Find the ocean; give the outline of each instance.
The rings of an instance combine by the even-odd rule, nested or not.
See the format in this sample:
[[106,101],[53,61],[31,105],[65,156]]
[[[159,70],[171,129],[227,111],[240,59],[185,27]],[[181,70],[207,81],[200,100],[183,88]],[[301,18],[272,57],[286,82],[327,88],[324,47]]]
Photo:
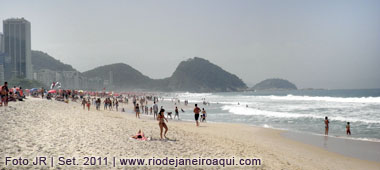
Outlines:
[[[380,142],[380,89],[364,89],[362,90],[305,90],[283,91],[249,92],[208,93],[172,93],[167,96],[165,100],[171,100],[171,98],[177,98],[181,100],[180,109],[185,99],[189,101],[189,105],[194,106],[194,103],[198,103],[199,107],[207,109],[207,122],[221,122],[240,123],[268,128],[280,129],[317,135],[324,135],[324,119],[326,115],[330,121],[329,135],[341,138],[347,138]],[[187,109],[185,113],[180,113],[181,120],[194,120],[192,110]],[[350,122],[352,136],[346,137],[346,122]],[[203,98],[211,104],[203,105]]]

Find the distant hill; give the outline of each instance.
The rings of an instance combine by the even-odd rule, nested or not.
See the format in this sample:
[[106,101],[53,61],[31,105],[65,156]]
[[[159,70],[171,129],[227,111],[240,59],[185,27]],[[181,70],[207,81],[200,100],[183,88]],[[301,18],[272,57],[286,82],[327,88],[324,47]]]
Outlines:
[[262,81],[250,89],[253,90],[297,90],[297,86],[287,80],[281,79],[267,79],[263,81]]
[[98,77],[103,79],[104,80],[109,80],[110,78],[110,71],[112,72],[113,78],[113,85],[118,88],[130,89],[135,88],[143,89],[148,87],[147,86],[153,81],[150,78],[142,74],[142,73],[128,65],[123,63],[115,63],[117,64],[112,64],[98,67],[88,71],[84,72],[83,71],[83,75],[89,78],[93,78]]
[[173,91],[191,91],[198,92],[221,91],[236,91],[240,89],[246,89],[247,87],[245,83],[239,78],[235,75],[229,73],[218,66],[212,63],[207,60],[201,58],[195,57],[196,58],[189,59],[180,63],[173,74],[168,80],[167,88]]
[[140,72],[126,64],[120,63],[103,66],[84,72],[83,73],[84,76],[91,78],[99,77],[105,80],[109,80],[111,70],[113,74],[113,84],[115,88],[126,89],[143,89],[165,91],[184,91],[199,92],[222,91],[235,91],[248,88],[243,81],[236,76],[225,71],[221,68],[204,59],[195,57],[186,61],[181,62],[171,77],[163,79],[152,79],[144,75]]
[[71,65],[65,64],[49,55],[48,54],[41,51],[36,51],[32,50],[31,55],[32,62],[33,66],[33,70],[34,72],[38,72],[41,69],[49,69],[55,71],[76,71]]
[[[118,63],[97,67],[91,70],[81,73],[81,75],[90,78],[99,78],[110,81],[110,71],[112,72],[113,82],[113,89],[142,89],[162,91],[180,91],[203,92],[222,92],[244,90],[247,88],[246,84],[238,77],[224,70],[220,67],[202,58],[195,57],[182,62],[178,66],[172,76],[164,79],[151,79],[129,65],[122,63]],[[55,71],[76,71],[71,65],[65,64],[60,61],[55,59],[46,53],[39,51],[32,51],[32,62],[34,71],[37,72],[41,69],[49,69]]]

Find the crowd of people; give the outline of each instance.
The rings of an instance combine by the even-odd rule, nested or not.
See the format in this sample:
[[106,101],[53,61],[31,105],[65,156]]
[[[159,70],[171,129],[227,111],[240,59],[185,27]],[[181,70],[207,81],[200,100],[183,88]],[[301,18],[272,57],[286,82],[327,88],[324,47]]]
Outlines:
[[[38,89],[34,88],[32,89],[27,89],[26,93],[29,96],[37,98],[41,97],[42,99],[62,101],[63,102],[68,103],[71,98],[71,102],[77,102],[78,99],[81,99],[81,104],[84,110],[90,111],[92,105],[94,105],[96,110],[100,110],[102,102],[104,105],[103,109],[113,111],[114,109],[119,112],[119,102],[128,104],[129,98],[132,98],[133,103],[134,107],[133,107],[136,114],[136,118],[140,118],[140,114],[153,115],[153,118],[159,122],[160,134],[161,139],[166,138],[166,134],[168,130],[168,127],[164,121],[168,122],[168,117],[172,118],[172,112],[166,112],[167,114],[165,117],[165,110],[162,105],[161,108],[158,107],[159,97],[154,96],[134,95],[126,95],[124,98],[123,95],[115,96],[108,94],[104,92],[96,93],[86,93],[80,90],[56,89],[58,90],[47,90],[43,88]],[[25,97],[23,87],[14,87],[10,89],[8,88],[8,84],[6,81],[1,87],[1,106],[7,106],[9,101],[14,101],[18,100],[22,101]],[[196,126],[199,126],[199,117],[201,117],[201,122],[206,122],[206,112],[204,108],[200,109],[196,103],[194,111],[195,116]],[[174,119],[180,120],[179,115],[179,110],[178,106],[182,102],[178,99],[172,99],[172,103],[173,101],[175,106],[174,113]],[[187,106],[189,102],[185,100],[183,105]],[[149,101],[153,102],[154,105],[148,106]],[[125,112],[124,107],[120,111]],[[181,109],[182,112],[186,112],[182,108]],[[160,99],[163,101],[163,98]],[[136,137],[139,138],[139,135]]]
[[13,88],[9,88],[7,82],[3,82],[5,83],[0,87],[0,93],[1,101],[0,106],[8,106],[8,102],[15,101],[22,101],[25,99],[24,90],[23,91],[22,87],[18,87],[14,86]]
[[[25,90],[21,87],[17,87],[9,88],[7,82],[5,82],[0,88],[1,101],[0,106],[8,106],[8,102],[13,101],[22,101],[28,96],[45,98],[49,100],[54,99],[58,101],[62,101],[68,103],[70,98],[74,102],[81,98],[81,104],[84,110],[87,108],[88,112],[93,104],[96,110],[100,110],[102,104],[104,105],[103,109],[113,111],[114,109],[119,112],[119,103],[123,103],[128,104],[130,98],[132,98],[134,111],[136,115],[136,118],[140,118],[140,114],[153,115],[153,118],[159,121],[160,133],[161,139],[162,137],[163,129],[165,129],[164,136],[166,139],[166,134],[168,130],[168,127],[164,121],[168,122],[168,118],[173,119],[172,114],[173,112],[167,112],[165,117],[165,110],[162,105],[160,109],[158,108],[159,97],[151,95],[134,95],[128,94],[124,96],[120,95],[115,96],[105,92],[90,93],[79,90],[67,90],[63,89],[55,90],[47,90],[43,88],[37,89],[27,89]],[[207,113],[204,108],[200,109],[196,103],[193,112],[196,126],[199,126],[199,122],[206,122]],[[174,119],[180,120],[179,115],[179,110],[178,106],[182,103],[179,99],[173,99],[171,100],[174,104]],[[328,135],[330,121],[326,116],[324,121],[325,127],[325,135]],[[351,131],[350,122],[347,122],[346,127],[346,134],[351,136]],[[211,105],[202,97],[202,105]],[[190,103],[186,99],[183,104],[186,106]],[[120,112],[126,112],[123,107]],[[149,107],[149,102],[154,103]],[[186,112],[182,109],[181,107],[181,112]],[[161,102],[165,99],[161,98]]]

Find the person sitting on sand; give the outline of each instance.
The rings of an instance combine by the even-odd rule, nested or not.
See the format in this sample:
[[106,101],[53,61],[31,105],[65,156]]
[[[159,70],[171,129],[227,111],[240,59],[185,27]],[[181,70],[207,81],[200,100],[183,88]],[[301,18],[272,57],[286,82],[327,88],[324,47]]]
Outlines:
[[133,139],[143,140],[147,140],[147,139],[144,134],[141,130],[141,128],[136,135],[132,136]]
[[168,121],[164,116],[164,114],[165,110],[163,109],[161,109],[159,115],[158,113],[157,119],[159,122],[160,131],[160,135],[161,139],[163,139],[162,136],[163,128],[165,128],[164,138],[165,137],[166,139],[166,134],[168,130],[168,128],[164,120],[166,120],[167,123]]
[[329,125],[329,121],[327,115],[325,118],[324,124],[325,122],[325,135],[328,135]]
[[350,126],[350,122],[347,122],[346,129],[346,133],[347,135],[351,135]]

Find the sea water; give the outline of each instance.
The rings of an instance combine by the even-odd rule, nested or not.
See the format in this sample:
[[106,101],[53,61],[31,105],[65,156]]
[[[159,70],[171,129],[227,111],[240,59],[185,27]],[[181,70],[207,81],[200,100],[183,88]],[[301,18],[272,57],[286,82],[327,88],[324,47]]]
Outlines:
[[[348,138],[363,140],[380,141],[380,89],[366,89],[364,90],[305,90],[283,91],[249,92],[209,93],[173,93],[167,96],[166,100],[171,100],[171,98],[177,98],[181,100],[181,104],[177,106],[182,109],[184,100],[189,100],[191,107],[197,102],[200,108],[205,108],[207,112],[207,121],[212,122],[224,122],[241,123],[269,128],[283,129],[298,132],[302,132],[319,135],[323,135],[325,130],[324,119],[326,115],[330,121],[329,135],[333,136],[346,138],[346,123],[350,122],[352,135]],[[185,113],[180,113],[181,119],[186,120],[194,120],[192,109],[187,109]],[[203,105],[203,99],[211,104]]]

